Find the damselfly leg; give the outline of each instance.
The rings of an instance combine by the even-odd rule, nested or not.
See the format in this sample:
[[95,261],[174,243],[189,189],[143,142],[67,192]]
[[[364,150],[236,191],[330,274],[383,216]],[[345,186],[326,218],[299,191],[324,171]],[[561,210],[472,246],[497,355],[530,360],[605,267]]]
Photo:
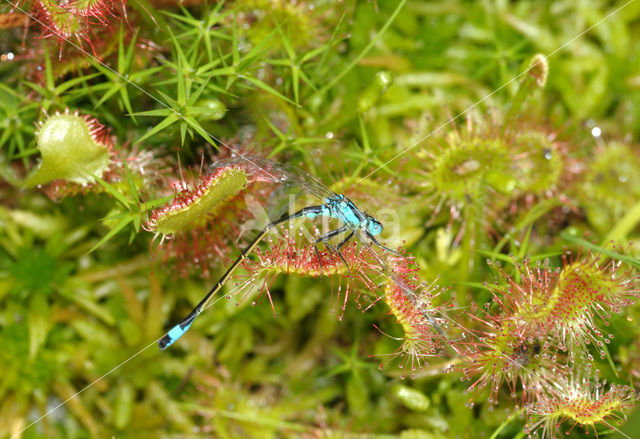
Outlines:
[[[337,249],[331,245],[327,242],[332,238],[345,232],[349,230],[347,226],[343,226],[339,228],[328,232],[317,239],[314,243],[314,247],[317,259],[320,266],[320,270],[322,274],[322,264],[319,253],[318,248],[318,244],[322,242],[325,246],[327,248],[331,251],[338,254],[349,271],[350,268],[348,264],[342,254],[340,253],[339,248]],[[352,236],[353,232],[349,235]]]
[[398,252],[383,245],[379,243],[375,237],[370,234],[371,233],[366,232],[367,237],[376,245],[381,248],[397,256],[402,257],[402,255]]
[[338,252],[339,252],[342,247],[354,236],[355,232],[353,231],[351,231],[351,232],[343,241],[338,244],[337,248]]

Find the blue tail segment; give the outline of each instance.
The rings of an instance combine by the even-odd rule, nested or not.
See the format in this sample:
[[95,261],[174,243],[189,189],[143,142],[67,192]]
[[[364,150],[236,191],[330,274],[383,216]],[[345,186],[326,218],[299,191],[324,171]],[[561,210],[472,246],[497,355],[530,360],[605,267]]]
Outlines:
[[191,325],[200,312],[198,311],[193,311],[180,323],[172,328],[165,336],[160,339],[158,343],[161,350],[163,350],[170,346],[182,336],[191,326]]

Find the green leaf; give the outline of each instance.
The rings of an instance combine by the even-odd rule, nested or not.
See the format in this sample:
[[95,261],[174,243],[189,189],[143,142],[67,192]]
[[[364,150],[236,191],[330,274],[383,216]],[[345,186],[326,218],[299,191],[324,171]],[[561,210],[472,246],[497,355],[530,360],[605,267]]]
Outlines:
[[118,191],[110,184],[98,177],[94,175],[92,175],[96,180],[104,189],[121,203],[125,208],[129,208],[132,202],[123,195],[123,194]]
[[295,106],[299,106],[297,104],[268,85],[260,80],[256,78],[249,76],[241,75],[237,76],[246,80],[261,89],[277,97],[278,97]]
[[409,409],[418,412],[425,412],[430,406],[430,402],[426,395],[419,391],[406,385],[396,384],[391,389],[393,395]]
[[101,240],[95,245],[91,249],[88,253],[92,253],[101,246],[112,238],[117,234],[133,220],[132,216],[128,215],[120,219],[120,220]]
[[355,57],[352,60],[344,69],[335,75],[333,75],[331,80],[323,87],[318,91],[312,95],[310,99],[314,96],[322,95],[336,84],[350,71],[357,65],[360,61],[379,41],[389,27],[393,22],[402,8],[403,8],[407,0],[400,0],[397,5],[392,14],[385,23],[378,33],[374,36],[363,50]]
[[215,146],[217,146],[215,140],[209,134],[195,119],[191,118],[185,118],[185,122],[190,126],[197,132],[206,140],[210,143]]
[[[134,144],[138,144],[147,139],[153,136],[174,123],[179,120],[179,116],[173,113],[168,115],[165,119],[135,141]],[[143,113],[139,115],[144,115]]]
[[49,305],[46,296],[42,294],[35,293],[30,300],[30,305],[28,317],[29,335],[29,357],[33,360],[36,356],[40,348],[44,343],[47,337],[50,328],[49,315]]
[[587,248],[604,255],[624,262],[635,267],[640,268],[640,259],[625,255],[619,253],[612,250],[607,249],[583,239],[572,235],[564,231],[559,236],[566,241],[579,245],[582,247]]

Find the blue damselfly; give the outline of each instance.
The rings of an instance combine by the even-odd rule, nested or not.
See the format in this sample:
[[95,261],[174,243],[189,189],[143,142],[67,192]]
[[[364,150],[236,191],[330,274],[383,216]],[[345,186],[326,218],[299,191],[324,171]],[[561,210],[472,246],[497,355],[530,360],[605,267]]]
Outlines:
[[[269,222],[243,250],[239,256],[219,279],[205,296],[187,316],[170,330],[159,342],[160,349],[165,349],[181,337],[190,327],[195,319],[207,305],[213,296],[220,291],[233,273],[265,236],[278,225],[302,217],[310,219],[321,217],[336,219],[343,225],[320,236],[314,243],[318,257],[317,244],[322,243],[330,250],[336,253],[346,262],[340,253],[340,249],[355,236],[364,245],[379,263],[381,271],[394,282],[435,329],[444,336],[439,326],[427,310],[416,292],[404,283],[372,248],[371,244],[397,256],[402,257],[398,252],[383,245],[375,238],[383,232],[383,224],[372,216],[360,210],[353,202],[343,195],[335,193],[317,178],[300,168],[252,156],[237,156],[214,163],[209,170],[233,166],[238,166],[244,169],[257,180],[276,183],[293,188],[300,188],[320,199],[322,204],[304,207],[291,214],[286,214],[274,221]],[[343,234],[347,236],[335,247],[328,243],[331,239]]]

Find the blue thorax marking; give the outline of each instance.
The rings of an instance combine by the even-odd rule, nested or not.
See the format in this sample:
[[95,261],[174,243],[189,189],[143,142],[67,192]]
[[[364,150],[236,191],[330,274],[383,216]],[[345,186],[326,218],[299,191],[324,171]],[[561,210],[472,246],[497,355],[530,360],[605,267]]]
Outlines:
[[365,228],[369,234],[375,236],[380,234],[383,228],[380,222],[359,210],[353,203],[342,195],[337,195],[334,197],[326,198],[323,205],[316,211],[311,211],[304,213],[307,218],[313,219],[319,216],[331,217],[339,220],[352,230],[356,230],[364,224]]
[[360,216],[355,212],[359,212],[356,206],[342,195],[337,195],[337,196],[325,199],[324,203],[321,207],[321,211],[317,212],[309,212],[305,213],[305,217],[312,219],[318,216],[324,216],[334,218],[339,220],[349,227],[355,229],[359,227],[361,222]]
[[349,201],[342,200],[333,206],[334,211],[332,216],[342,221],[351,228],[357,228],[360,226],[361,220],[360,216],[355,212],[359,212],[353,203]]

